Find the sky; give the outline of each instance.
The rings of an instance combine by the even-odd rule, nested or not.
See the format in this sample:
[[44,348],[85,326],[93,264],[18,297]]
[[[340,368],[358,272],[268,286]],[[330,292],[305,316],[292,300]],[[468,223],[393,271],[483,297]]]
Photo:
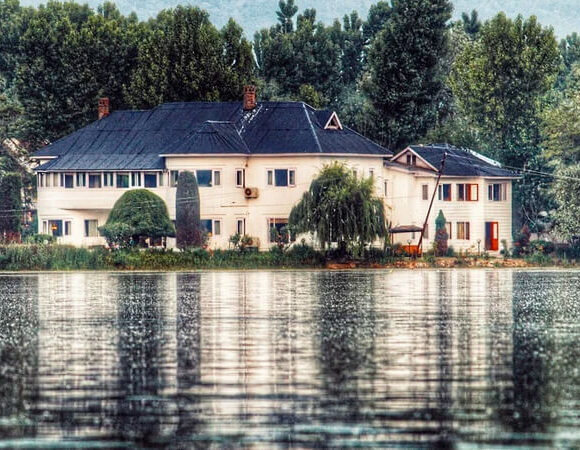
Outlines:
[[[252,37],[255,31],[274,24],[276,20],[275,12],[278,7],[278,0],[200,0],[196,1],[178,0],[116,0],[115,2],[124,15],[134,11],[142,20],[152,16],[162,9],[173,7],[179,4],[195,5],[207,10],[213,23],[219,27],[223,26],[231,16],[245,29],[247,37]],[[553,26],[557,36],[562,37],[575,31],[580,31],[580,0],[455,0],[454,17],[459,18],[462,12],[477,9],[483,19],[488,18],[502,10],[511,17],[521,14],[525,16],[536,15],[541,24]],[[336,18],[340,18],[354,9],[366,18],[369,7],[378,0],[295,0],[301,11],[306,8],[316,8],[318,19],[329,24]],[[21,0],[22,5],[38,5],[46,2],[37,0]],[[79,2],[87,2],[94,8],[105,0],[75,0]]]

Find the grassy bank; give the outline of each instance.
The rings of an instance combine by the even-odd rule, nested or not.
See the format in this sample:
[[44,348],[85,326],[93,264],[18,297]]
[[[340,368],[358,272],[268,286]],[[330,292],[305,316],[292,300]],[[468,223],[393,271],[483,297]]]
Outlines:
[[275,248],[268,252],[243,252],[231,250],[210,252],[200,249],[182,252],[169,250],[125,250],[109,251],[102,248],[88,249],[59,245],[32,244],[0,246],[0,271],[57,271],[80,270],[189,270],[212,269],[251,269],[292,268],[300,269],[317,268],[345,269],[356,268],[407,268],[411,269],[432,268],[479,268],[556,267],[578,267],[577,260],[545,255],[533,255],[522,258],[501,258],[456,256],[436,259],[432,256],[416,259],[401,257],[393,258],[376,251],[370,252],[362,259],[343,262],[329,261],[324,254],[306,245],[297,245],[285,251]]
[[86,249],[60,245],[9,245],[0,247],[0,270],[9,271],[82,270],[164,270],[231,269],[292,268],[323,268],[326,262],[322,254],[307,246],[296,246],[285,253],[276,248],[269,252],[209,251],[198,249],[181,252],[169,250],[124,250],[110,251],[100,248]]

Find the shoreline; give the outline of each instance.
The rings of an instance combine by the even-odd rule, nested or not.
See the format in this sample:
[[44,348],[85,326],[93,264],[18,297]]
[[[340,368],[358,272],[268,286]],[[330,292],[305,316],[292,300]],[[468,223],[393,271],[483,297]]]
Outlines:
[[529,263],[522,259],[497,259],[458,262],[456,258],[442,258],[431,263],[420,260],[402,260],[387,264],[371,263],[329,263],[325,266],[263,267],[250,268],[244,267],[203,267],[199,268],[191,267],[176,268],[172,267],[149,269],[145,268],[101,269],[76,269],[34,270],[27,269],[19,270],[0,270],[0,276],[7,275],[53,274],[76,273],[116,273],[120,274],[159,273],[173,272],[184,273],[231,272],[295,272],[318,271],[394,271],[453,270],[479,269],[510,270],[580,270],[580,266],[574,264],[570,265],[554,264],[545,265]]

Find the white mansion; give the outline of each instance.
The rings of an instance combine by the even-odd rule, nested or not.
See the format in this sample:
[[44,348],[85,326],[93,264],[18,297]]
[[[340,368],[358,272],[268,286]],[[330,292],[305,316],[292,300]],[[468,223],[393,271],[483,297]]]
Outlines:
[[285,226],[291,210],[323,166],[334,161],[344,162],[358,175],[375,179],[375,193],[383,199],[395,242],[416,244],[434,191],[443,155],[448,155],[426,231],[423,248],[428,248],[433,240],[437,213],[442,209],[448,222],[449,243],[456,249],[481,248],[494,252],[499,250],[501,239],[511,242],[512,218],[512,181],[516,175],[477,153],[444,145],[412,146],[396,155],[341,124],[336,112],[316,110],[302,102],[256,102],[255,89],[247,87],[244,94],[244,102],[210,103],[198,102],[165,104],[149,111],[117,111],[109,114],[107,100],[100,101],[98,121],[36,152],[33,158],[37,163],[39,232],[57,236],[60,242],[81,246],[105,245],[97,227],[104,224],[115,202],[129,188],[148,188],[166,201],[171,217],[175,217],[176,182],[180,169],[195,172],[200,188],[202,222],[211,235],[209,245],[213,248],[227,248],[230,235],[237,233],[251,235],[262,250],[270,247],[270,228]]

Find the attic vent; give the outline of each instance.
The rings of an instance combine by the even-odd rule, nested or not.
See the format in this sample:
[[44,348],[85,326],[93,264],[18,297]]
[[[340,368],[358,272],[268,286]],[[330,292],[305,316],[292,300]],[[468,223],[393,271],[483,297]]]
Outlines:
[[325,129],[330,130],[342,130],[343,128],[337,115],[336,112],[333,112],[325,126]]

